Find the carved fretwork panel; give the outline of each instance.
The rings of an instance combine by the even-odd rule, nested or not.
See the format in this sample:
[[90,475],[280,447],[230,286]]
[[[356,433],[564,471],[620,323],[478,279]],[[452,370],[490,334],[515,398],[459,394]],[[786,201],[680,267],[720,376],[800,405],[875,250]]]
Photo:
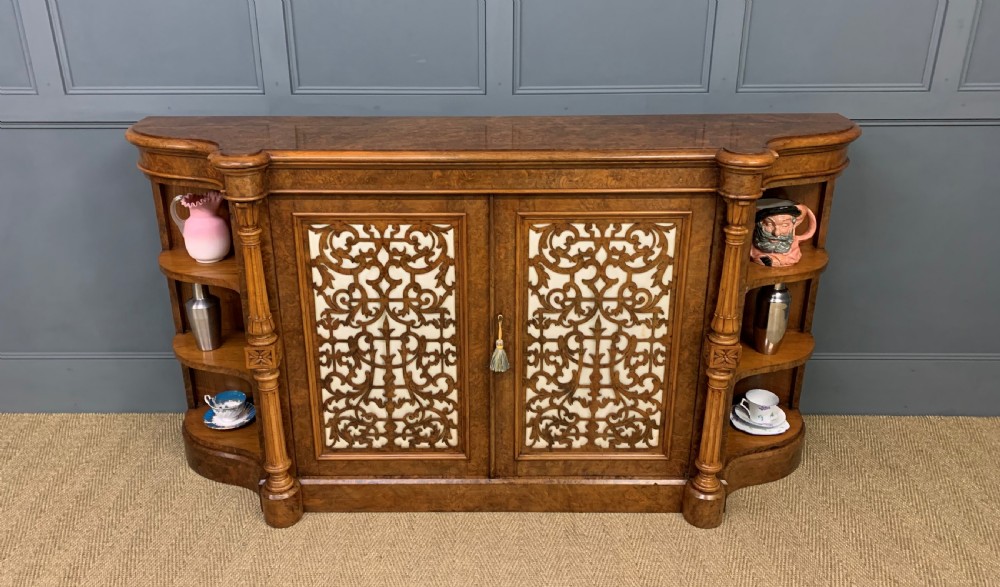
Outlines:
[[525,277],[522,306],[526,324],[521,367],[523,371],[522,454],[540,452],[663,452],[668,411],[675,299],[677,292],[682,218],[524,218],[521,227]]
[[426,452],[461,452],[463,445],[463,348],[460,329],[462,304],[460,251],[464,226],[460,217],[406,220],[375,217],[304,223],[308,279],[313,304],[304,311],[313,313],[316,371],[319,392],[317,396],[323,452],[370,451],[405,453]]

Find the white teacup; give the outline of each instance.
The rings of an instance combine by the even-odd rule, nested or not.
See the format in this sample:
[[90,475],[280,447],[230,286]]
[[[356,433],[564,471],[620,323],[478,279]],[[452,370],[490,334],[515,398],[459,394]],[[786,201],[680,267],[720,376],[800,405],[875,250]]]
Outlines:
[[213,421],[221,423],[229,423],[234,422],[241,418],[245,413],[247,402],[247,397],[245,393],[237,390],[228,390],[219,393],[214,396],[206,395],[204,398],[206,404],[213,410],[214,414]]
[[756,423],[768,424],[778,417],[778,410],[779,398],[776,394],[764,389],[752,389],[746,392],[745,397],[741,399],[740,404],[747,412],[751,420]]

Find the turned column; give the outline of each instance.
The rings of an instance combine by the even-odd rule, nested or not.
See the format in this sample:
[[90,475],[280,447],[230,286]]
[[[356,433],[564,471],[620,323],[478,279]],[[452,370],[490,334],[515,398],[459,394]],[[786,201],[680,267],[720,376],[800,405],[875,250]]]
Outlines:
[[265,522],[274,527],[287,527],[298,521],[303,513],[301,487],[297,479],[290,473],[291,461],[288,455],[278,392],[281,361],[281,350],[270,309],[264,276],[261,242],[260,214],[267,194],[266,173],[269,156],[259,153],[251,156],[224,156],[216,154],[210,157],[211,162],[225,177],[225,198],[230,201],[235,233],[239,236],[246,287],[245,305],[247,346],[245,350],[247,368],[252,372],[257,388],[257,417],[263,432],[264,468],[267,474],[259,492]]
[[762,196],[763,174],[777,156],[771,152],[744,154],[721,150],[715,157],[720,168],[718,192],[726,203],[725,247],[719,291],[714,314],[706,340],[706,398],[700,445],[695,462],[697,473],[686,485],[682,508],[685,519],[695,526],[709,528],[718,526],[722,521],[726,496],[725,488],[718,476],[724,466],[721,451],[723,433],[726,425],[735,373],[741,355],[740,333],[745,293],[743,289],[744,278],[749,262],[749,248],[756,201]]

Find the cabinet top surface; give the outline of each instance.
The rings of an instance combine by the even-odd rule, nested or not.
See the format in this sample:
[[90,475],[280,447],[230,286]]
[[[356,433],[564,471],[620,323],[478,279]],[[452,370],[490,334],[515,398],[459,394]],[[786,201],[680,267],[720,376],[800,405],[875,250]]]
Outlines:
[[204,151],[239,156],[265,151],[279,157],[344,153],[386,152],[407,153],[487,153],[530,157],[532,153],[608,152],[677,157],[706,157],[721,149],[737,153],[756,153],[804,148],[836,147],[854,140],[861,132],[851,120],[836,114],[737,114],[729,115],[579,116],[551,117],[149,117],[129,128],[128,139],[139,147]]

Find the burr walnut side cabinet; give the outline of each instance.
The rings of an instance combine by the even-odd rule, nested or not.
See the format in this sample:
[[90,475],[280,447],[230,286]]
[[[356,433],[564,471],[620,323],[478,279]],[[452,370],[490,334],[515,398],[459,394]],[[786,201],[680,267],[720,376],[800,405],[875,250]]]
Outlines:
[[[305,511],[573,511],[681,512],[696,527],[720,525],[727,495],[738,488],[782,478],[798,466],[804,433],[798,404],[805,364],[813,349],[811,324],[836,178],[848,163],[847,145],[860,134],[853,122],[835,114],[773,115],[445,118],[147,117],[126,132],[152,185],[163,252],[158,264],[168,279],[175,325],[174,349],[183,369],[188,407],[182,430],[189,465],[204,477],[258,491],[266,523],[279,527],[293,525]],[[748,256],[756,201],[766,194],[809,205],[820,224],[796,266],[775,268],[753,265]],[[235,245],[229,258],[206,266],[190,259],[167,211],[176,194],[222,191]],[[759,355],[746,340],[757,287],[785,282],[793,293],[789,331],[777,355]],[[727,418],[735,394],[760,386],[778,393],[791,428],[778,436],[751,436],[733,429]],[[204,284],[222,299],[224,344],[211,352],[198,351],[182,310],[194,282]],[[215,431],[203,425],[203,395],[234,388],[248,392],[257,408],[256,422],[235,431]],[[505,373],[489,368],[499,324],[510,367]]]

